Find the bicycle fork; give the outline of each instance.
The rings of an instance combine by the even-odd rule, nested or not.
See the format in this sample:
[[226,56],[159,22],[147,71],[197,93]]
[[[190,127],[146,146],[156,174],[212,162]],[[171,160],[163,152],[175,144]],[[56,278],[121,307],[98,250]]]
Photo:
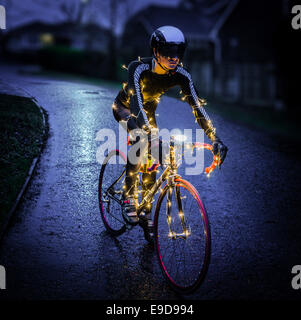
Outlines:
[[[169,230],[168,237],[172,239],[180,238],[183,239],[187,239],[191,233],[187,226],[183,210],[182,203],[182,199],[180,191],[180,187],[176,186],[175,185],[174,178],[170,178],[172,179],[169,179],[167,195],[166,211],[167,217],[168,226]],[[172,209],[172,197],[173,189],[175,189],[176,198],[178,213],[182,228],[182,232],[180,233],[175,232],[172,227],[172,217],[171,213]]]
[[[168,178],[168,185],[166,210],[168,226],[169,230],[168,237],[172,239],[180,238],[183,239],[187,239],[191,232],[187,228],[184,214],[182,204],[182,200],[180,192],[180,187],[176,186],[175,179],[178,175],[177,174],[177,166],[175,156],[175,146],[174,139],[175,138],[171,137],[170,148],[170,154],[171,174]],[[180,219],[182,228],[182,232],[178,233],[172,230],[172,218],[171,214],[172,200],[172,195],[173,189],[175,189],[177,206],[178,210],[178,214]]]

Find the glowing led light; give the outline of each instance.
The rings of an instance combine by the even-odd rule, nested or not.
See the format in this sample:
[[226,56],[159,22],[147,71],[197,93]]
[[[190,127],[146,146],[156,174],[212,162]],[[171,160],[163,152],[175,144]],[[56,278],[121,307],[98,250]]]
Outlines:
[[182,142],[187,140],[187,137],[184,135],[178,134],[180,135],[175,135],[174,138],[176,141]]
[[184,232],[185,236],[187,237],[191,234],[187,228]]
[[170,238],[173,238],[174,237],[174,233],[170,231],[168,234],[169,239]]

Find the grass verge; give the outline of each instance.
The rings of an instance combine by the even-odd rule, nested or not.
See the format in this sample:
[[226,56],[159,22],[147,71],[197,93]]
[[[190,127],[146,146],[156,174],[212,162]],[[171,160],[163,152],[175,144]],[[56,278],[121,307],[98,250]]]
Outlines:
[[43,142],[45,129],[42,115],[37,105],[29,98],[22,97],[4,94],[0,94],[0,178],[1,182],[0,187],[0,231],[7,218],[9,213],[14,204],[19,193],[23,186],[34,158],[38,156]]

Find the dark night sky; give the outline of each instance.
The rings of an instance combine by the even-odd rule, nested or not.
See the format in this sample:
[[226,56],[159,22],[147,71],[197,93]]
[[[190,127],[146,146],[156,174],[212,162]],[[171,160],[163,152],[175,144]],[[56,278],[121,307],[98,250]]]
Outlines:
[[[7,19],[6,23],[7,27],[7,31],[15,27],[37,20],[48,22],[60,22],[64,21],[64,15],[60,12],[59,7],[62,3],[72,4],[74,3],[78,3],[82,0],[61,0],[57,1],[49,0],[0,0],[0,4],[5,6],[6,10]],[[122,32],[122,26],[126,17],[133,14],[137,11],[150,4],[159,4],[173,6],[178,4],[179,0],[144,0],[140,1],[130,0],[118,1],[119,5],[119,12],[116,27],[117,33]],[[108,6],[109,0],[89,0],[90,3],[83,17],[83,21],[92,20],[104,26],[109,26],[109,11]]]

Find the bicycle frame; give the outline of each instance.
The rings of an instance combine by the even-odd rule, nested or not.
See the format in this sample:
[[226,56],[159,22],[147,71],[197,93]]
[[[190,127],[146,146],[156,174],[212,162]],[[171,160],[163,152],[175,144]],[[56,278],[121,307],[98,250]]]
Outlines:
[[[164,183],[167,179],[167,184],[168,188],[167,195],[166,211],[167,219],[169,230],[169,238],[175,239],[180,238],[186,239],[190,234],[190,232],[187,228],[183,211],[182,204],[182,200],[180,192],[180,188],[176,186],[176,178],[180,178],[180,175],[177,174],[178,165],[177,165],[175,157],[175,146],[174,139],[175,138],[171,137],[170,146],[170,153],[169,157],[170,159],[170,163],[159,178],[155,183],[152,188],[148,191],[144,198],[138,206],[137,211],[138,215],[142,212],[145,207],[150,206],[150,201],[153,201],[153,197]],[[175,189],[177,205],[183,231],[182,233],[177,233],[172,230],[171,223],[171,209],[172,193],[173,189]]]
[[171,188],[174,184],[174,180],[177,175],[177,169],[178,167],[175,159],[174,140],[172,136],[170,143],[170,153],[169,157],[170,159],[170,163],[166,168],[159,178],[156,181],[152,187],[146,194],[141,202],[138,206],[137,211],[138,215],[142,212],[145,207],[150,206],[150,202],[159,189],[164,183],[168,178],[168,184]]
[[[177,165],[175,159],[174,142],[171,138],[170,147],[170,163],[166,168],[161,175],[156,181],[152,187],[146,194],[144,198],[138,206],[137,211],[138,216],[143,210],[143,209],[149,205],[150,201],[152,201],[153,197],[157,192],[164,182],[168,179],[169,179],[169,184],[172,185],[174,184],[174,178],[177,174]],[[120,181],[125,174],[126,168],[119,177],[119,178],[114,181],[111,186],[110,185],[104,193],[104,195],[116,201],[120,204],[123,202],[112,195],[110,191],[114,185]]]
[[[167,179],[170,175],[171,170],[171,166],[169,165],[164,171],[160,177],[158,178],[153,186],[147,193],[144,198],[138,206],[137,211],[138,214],[140,214],[153,198],[153,197],[161,186]],[[125,174],[125,169],[117,180],[115,180],[113,184],[107,188],[106,192],[104,192],[104,195],[107,196],[117,202],[121,205],[122,201],[118,199],[113,195],[110,193],[110,189],[117,183],[118,183]],[[115,193],[117,193],[116,190]]]
[[[184,238],[188,237],[190,232],[187,228],[183,211],[180,190],[180,188],[176,186],[176,178],[180,178],[180,175],[177,174],[178,165],[175,158],[175,141],[174,137],[171,137],[170,144],[170,152],[169,156],[170,162],[165,169],[161,175],[156,181],[150,190],[147,191],[146,194],[140,203],[138,203],[137,210],[138,217],[146,207],[150,207],[154,196],[167,179],[167,184],[169,188],[167,194],[167,206],[166,211],[169,228],[169,237],[174,239],[178,237]],[[178,210],[180,216],[181,222],[183,229],[183,233],[177,234],[171,229],[171,212],[172,190],[175,188],[176,199]],[[116,201],[121,205],[122,201],[109,192],[110,190],[125,175],[126,169],[125,169],[116,181],[106,190],[105,195],[112,199]],[[208,175],[214,170],[217,164],[219,159],[214,155],[214,159],[210,167],[206,168],[205,171]],[[205,144],[200,144],[196,143],[191,145],[187,144],[191,147],[198,147],[207,149],[212,150],[211,145]],[[123,192],[119,192],[114,191],[117,195]],[[135,197],[138,198],[138,193]]]

